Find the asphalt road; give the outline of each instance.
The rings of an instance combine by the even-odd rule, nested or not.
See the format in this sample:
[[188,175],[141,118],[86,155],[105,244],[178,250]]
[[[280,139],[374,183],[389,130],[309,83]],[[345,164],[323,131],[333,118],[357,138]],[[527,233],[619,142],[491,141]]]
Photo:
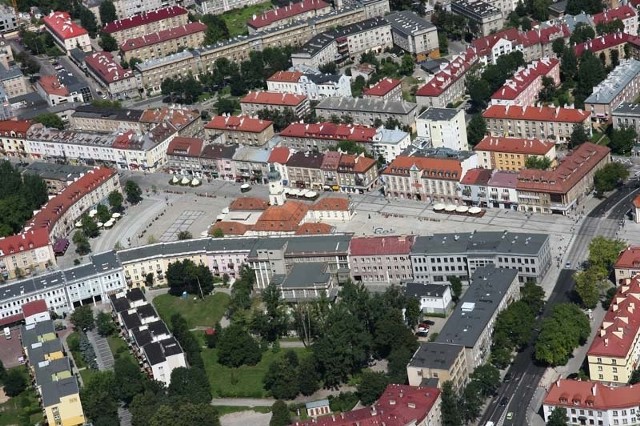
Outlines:
[[[502,385],[497,394],[490,402],[478,424],[485,425],[488,421],[492,421],[496,424],[513,425],[522,425],[529,424],[527,409],[528,405],[532,400],[537,387],[547,367],[536,364],[533,358],[534,342],[538,332],[534,332],[534,336],[528,346],[516,356],[512,365],[509,370],[512,377],[510,381]],[[574,259],[573,266],[586,259],[589,243],[594,236],[614,237],[621,221],[628,210],[631,198],[638,192],[637,181],[632,181],[604,200],[586,216],[581,226],[574,243],[569,250],[567,259]],[[553,291],[549,298],[536,328],[538,330],[542,320],[548,316],[555,304],[570,302],[575,282],[573,278],[574,269],[562,269]],[[500,406],[500,401],[507,397],[508,403],[504,406]],[[510,412],[514,413],[511,420],[506,420],[506,415]]]

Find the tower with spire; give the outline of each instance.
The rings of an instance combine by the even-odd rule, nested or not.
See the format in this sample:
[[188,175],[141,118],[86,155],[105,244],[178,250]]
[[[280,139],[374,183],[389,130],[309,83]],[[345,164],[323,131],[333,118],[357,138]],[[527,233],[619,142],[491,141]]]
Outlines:
[[277,171],[272,164],[268,173],[269,189],[269,201],[270,205],[282,205],[286,202],[286,197],[284,193],[284,186],[282,180],[281,175],[278,170]]

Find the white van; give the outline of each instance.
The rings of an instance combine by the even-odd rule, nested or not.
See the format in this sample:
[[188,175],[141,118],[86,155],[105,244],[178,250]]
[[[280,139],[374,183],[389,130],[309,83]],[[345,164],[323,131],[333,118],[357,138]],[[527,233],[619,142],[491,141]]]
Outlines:
[[11,339],[11,331],[9,327],[5,327],[4,330],[4,334],[6,339]]

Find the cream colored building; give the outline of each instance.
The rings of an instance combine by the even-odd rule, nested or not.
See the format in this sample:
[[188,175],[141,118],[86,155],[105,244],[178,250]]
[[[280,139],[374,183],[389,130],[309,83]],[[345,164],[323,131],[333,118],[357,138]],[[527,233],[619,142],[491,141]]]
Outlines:
[[423,381],[431,379],[437,379],[440,387],[445,381],[451,381],[456,391],[461,391],[469,380],[469,372],[467,367],[464,347],[460,345],[444,343],[428,342],[420,345],[407,365],[407,373],[409,385],[414,386],[420,386]]
[[[121,45],[125,40],[138,37],[187,24],[189,22],[188,17],[188,11],[184,8],[180,6],[174,6],[162,7],[159,3],[156,7],[151,6],[155,3],[161,0],[146,0],[144,10],[137,10],[134,12],[129,12],[127,7],[120,11],[117,9],[126,3],[140,2],[142,0],[121,0],[114,2],[116,13],[122,19],[108,23],[106,23],[102,31],[112,36]],[[152,9],[147,9],[150,5]]]
[[632,278],[639,274],[640,274],[640,246],[630,246],[621,252],[614,266],[615,278],[617,284],[621,284],[624,280]]
[[155,58],[162,58],[170,54],[187,49],[194,49],[201,46],[204,40],[205,35],[206,25],[199,22],[191,22],[181,26],[170,28],[138,37],[125,40],[120,46],[120,50],[126,61],[136,58],[143,61]]
[[537,158],[548,158],[551,169],[557,165],[555,144],[551,141],[545,141],[537,139],[505,138],[501,137],[485,136],[473,149],[478,155],[479,166],[488,169],[494,169],[510,171],[519,171],[525,167],[528,159],[532,157]]

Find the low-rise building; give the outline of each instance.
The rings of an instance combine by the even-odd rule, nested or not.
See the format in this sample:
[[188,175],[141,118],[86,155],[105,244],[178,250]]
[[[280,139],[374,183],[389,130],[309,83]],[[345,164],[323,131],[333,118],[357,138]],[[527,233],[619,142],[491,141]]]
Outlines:
[[298,188],[307,188],[321,190],[324,186],[324,175],[321,167],[323,160],[323,154],[315,152],[296,152],[291,155],[287,161],[286,165],[290,186]]
[[207,26],[200,22],[190,22],[182,26],[174,27],[143,35],[139,37],[127,39],[120,44],[120,51],[126,61],[136,58],[143,61],[155,58],[161,58],[183,49],[194,49],[201,46],[204,40],[206,30]]
[[56,260],[49,234],[46,229],[32,229],[25,230],[16,235],[0,238],[0,273],[5,280],[9,279],[20,278],[31,274],[42,273],[48,270],[48,268],[56,264]]
[[302,0],[302,1],[290,4],[263,12],[259,15],[255,15],[247,21],[247,26],[250,34],[260,31],[263,31],[283,26],[292,22],[305,20],[330,13],[332,10],[331,5],[322,0]]
[[612,9],[607,9],[602,12],[592,15],[592,19],[595,26],[607,24],[614,22],[617,20],[621,21],[624,25],[623,32],[634,36],[638,36],[638,13],[634,6],[630,4],[624,4]]
[[524,138],[548,139],[553,140],[557,143],[567,143],[570,139],[575,125],[582,125],[589,136],[592,132],[590,122],[590,113],[584,110],[568,108],[552,107],[517,106],[491,105],[484,111],[483,116],[487,123],[487,131],[493,136]]
[[21,70],[18,66],[12,66],[8,67],[0,66],[0,83],[2,86],[7,97],[11,98],[25,94],[29,92],[27,85],[27,80]]
[[502,29],[504,22],[503,14],[501,10],[490,4],[481,0],[457,0],[452,2],[450,6],[453,13],[460,15],[475,23],[478,29],[476,36],[486,36]]
[[311,101],[333,96],[339,97],[341,96],[348,97],[352,96],[350,83],[351,77],[344,75],[322,74],[305,74],[301,72],[293,71],[279,71],[267,79],[267,90],[271,92],[286,93],[292,93],[307,96]]
[[465,151],[469,149],[467,138],[466,123],[464,110],[452,108],[444,108],[430,107],[416,118],[417,136],[429,139],[432,147],[437,148],[443,147],[458,151]]
[[377,283],[394,284],[399,284],[411,279],[412,275],[410,256],[411,248],[416,236],[408,236],[364,237],[355,237],[350,240],[349,252],[351,271],[351,276],[354,281],[369,284]]
[[620,284],[628,278],[632,278],[639,274],[640,274],[640,246],[630,246],[621,252],[615,264],[614,263],[615,280],[616,284]]
[[[635,39],[635,43],[637,46],[637,37],[628,34],[623,32],[616,32],[599,36],[591,40],[575,45],[576,56],[580,57],[584,51],[590,51],[596,56],[604,55],[605,66],[611,66],[614,61],[611,57],[625,58],[625,46]],[[618,53],[612,55],[614,51]],[[633,53],[631,57],[636,57]]]
[[486,362],[489,358],[491,350],[493,328],[497,315],[512,303],[520,298],[520,288],[517,269],[499,268],[493,265],[488,265],[477,269],[472,276],[468,290],[462,297],[435,340],[438,343],[444,343],[464,346],[467,368],[473,370]]
[[188,12],[184,7],[174,5],[172,6],[161,7],[154,10],[141,11],[143,10],[123,14],[116,13],[121,19],[105,24],[101,31],[116,39],[119,45],[128,39],[132,39],[163,30],[188,24]]
[[405,293],[406,297],[418,300],[421,312],[429,314],[447,315],[453,302],[450,284],[427,284],[411,282],[405,283]]
[[518,172],[512,171],[494,170],[487,184],[487,206],[490,207],[514,210],[518,210],[518,194],[517,190],[518,178]]
[[34,175],[38,176],[44,180],[47,186],[48,193],[51,195],[59,194],[66,187],[80,178],[92,168],[87,166],[39,162],[35,161],[25,167],[22,173]]
[[478,161],[481,168],[494,169],[510,171],[519,171],[526,167],[527,160],[532,157],[537,159],[546,158],[550,161],[550,167],[555,167],[556,163],[556,150],[554,142],[537,139],[527,139],[486,136],[474,147],[474,151],[478,154]]
[[4,34],[16,31],[18,30],[17,11],[13,8],[7,5],[3,5],[0,9],[0,33]]
[[137,80],[132,69],[125,69],[115,60],[110,52],[97,52],[86,56],[84,60],[89,74],[113,97],[132,96],[136,94],[138,89]]
[[283,112],[289,108],[294,113],[296,117],[301,118],[310,112],[310,104],[309,100],[306,96],[302,95],[287,93],[282,93],[263,91],[251,92],[241,99],[240,102],[242,113],[248,115],[255,115],[262,110],[276,110]]
[[364,153],[357,155],[341,154],[338,163],[337,171],[338,183],[342,192],[355,193],[364,193],[370,191],[376,186],[378,179],[378,168],[376,160],[365,156]]
[[28,131],[33,123],[28,120],[0,120],[0,155],[7,157],[18,157],[25,158],[29,157],[30,153],[27,148],[26,137]]
[[119,108],[108,108],[89,105],[78,105],[69,120],[69,128],[75,130],[108,133],[131,130],[136,131],[141,131],[145,130],[145,126],[140,122],[144,110],[138,110]]
[[429,342],[420,345],[407,365],[407,373],[409,385],[414,386],[420,386],[423,381],[427,381],[433,379],[437,380],[440,386],[447,381],[451,381],[455,390],[458,391],[462,390],[468,381],[469,375],[469,370],[467,366],[464,346],[456,344]]
[[246,116],[214,116],[205,126],[205,134],[208,140],[222,133],[227,143],[244,145],[261,146],[265,145],[274,135],[273,123],[268,120],[263,120]]
[[640,93],[640,61],[633,59],[628,60],[622,60],[618,66],[606,77],[606,79],[593,88],[592,94],[585,101],[585,110],[591,113],[592,119],[607,122],[612,121],[612,111],[622,103],[634,101]]
[[315,222],[343,222],[350,221],[355,214],[355,209],[350,199],[336,196],[334,197],[323,197],[312,205],[310,207],[307,213],[305,220],[310,223]]
[[63,52],[68,53],[71,49],[78,48],[86,52],[92,51],[91,42],[88,33],[84,28],[74,22],[71,18],[68,12],[61,11],[53,12],[42,18],[45,27],[57,45]]
[[576,209],[593,187],[593,178],[595,173],[611,161],[609,148],[588,142],[581,145],[563,159],[555,170],[542,170],[524,169],[519,172],[517,186],[519,210],[546,213],[567,214],[571,211]]
[[191,176],[199,176],[201,172],[200,158],[205,144],[203,140],[199,138],[177,137],[170,142],[167,151],[167,166],[171,172]]
[[216,15],[220,15],[225,12],[250,6],[260,3],[260,0],[195,0],[195,9],[199,15],[204,15],[209,14]]
[[464,281],[468,281],[478,268],[491,264],[500,269],[504,268],[513,269],[518,273],[519,282],[532,281],[540,282],[545,275],[551,264],[551,252],[548,234],[538,234],[499,232],[475,232],[466,233],[435,234],[431,236],[418,236],[412,248],[411,259],[413,270],[413,281],[423,283],[446,283],[448,276],[457,276]]
[[418,111],[418,106],[413,103],[402,101],[387,101],[376,99],[348,98],[338,98],[333,97],[322,100],[316,107],[316,113],[318,117],[328,118],[334,115],[348,115],[352,118],[354,123],[366,125],[377,125],[385,122],[390,119],[397,120],[400,125],[412,128],[415,126],[415,121]]
[[620,130],[624,128],[632,128],[636,130],[636,133],[640,134],[640,105],[635,103],[622,103],[611,112],[612,117],[613,129]]
[[47,102],[51,106],[66,103],[88,103],[93,99],[89,88],[86,83],[82,82],[70,73],[60,73],[57,75],[42,75],[36,84],[36,89]]
[[385,16],[385,18],[391,25],[392,38],[394,44],[421,61],[430,56],[439,57],[439,51],[438,34],[435,25],[411,11],[404,10],[394,12]]
[[188,50],[183,51],[172,54],[162,58],[151,59],[144,62],[136,63],[135,69],[139,72],[138,79],[138,87],[143,90],[148,96],[161,93],[161,85],[164,80],[168,78],[174,78],[184,76],[189,74],[198,75],[198,69],[192,52]]
[[333,274],[329,273],[327,264],[318,262],[310,262],[308,263],[295,263],[287,274],[276,274],[271,279],[271,283],[276,285],[280,290],[282,298],[288,303],[298,303],[318,300],[322,298],[332,301],[336,298],[338,291],[336,280]]
[[389,78],[384,78],[373,85],[363,90],[363,98],[369,98],[400,101],[402,100],[402,89],[401,80]]
[[343,55],[338,53],[338,46],[331,32],[318,34],[312,37],[296,50],[291,55],[292,66],[306,66],[314,68],[318,68],[333,62],[340,64],[345,61]]
[[462,199],[465,204],[473,206],[488,207],[488,184],[493,172],[494,171],[486,168],[474,168],[467,171],[460,182],[462,190]]
[[555,58],[544,58],[538,61],[534,61],[525,68],[521,68],[515,73],[513,77],[507,80],[504,85],[493,94],[491,98],[491,104],[496,105],[533,105],[537,102],[539,93],[543,87],[542,81],[544,77],[552,78],[555,86],[560,85],[560,61]]

